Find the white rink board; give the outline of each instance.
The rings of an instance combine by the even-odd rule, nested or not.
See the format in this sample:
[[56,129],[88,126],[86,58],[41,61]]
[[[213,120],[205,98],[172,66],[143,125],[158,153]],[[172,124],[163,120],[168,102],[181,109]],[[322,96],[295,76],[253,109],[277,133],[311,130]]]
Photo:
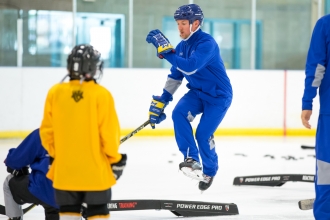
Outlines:
[[[232,84],[234,96],[232,104],[220,127],[225,128],[272,128],[279,129],[283,128],[284,112],[284,89],[285,81],[283,70],[228,70],[228,74]],[[45,98],[50,87],[61,80],[66,73],[65,68],[32,68],[0,67],[0,131],[17,131],[32,130],[40,126],[42,117]],[[148,111],[152,95],[160,95],[170,70],[164,69],[126,69],[109,68],[104,70],[104,75],[101,84],[111,91],[114,97],[121,127],[128,129],[135,128],[148,119]],[[300,121],[301,107],[301,100],[304,82],[304,71],[287,71],[286,104],[287,115],[286,120],[287,128],[303,128]],[[185,79],[174,97],[174,99],[165,110],[168,118],[156,127],[160,128],[172,128],[171,112],[181,96],[187,92]],[[311,120],[311,124],[315,129],[318,110],[318,101],[316,99],[314,113]],[[198,118],[192,123],[198,123]]]

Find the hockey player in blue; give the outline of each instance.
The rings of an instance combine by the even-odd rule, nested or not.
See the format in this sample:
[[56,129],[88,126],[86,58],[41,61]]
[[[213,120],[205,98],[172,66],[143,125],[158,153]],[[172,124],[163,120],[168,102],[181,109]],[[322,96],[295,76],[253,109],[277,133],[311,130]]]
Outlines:
[[[157,49],[157,56],[162,59],[166,59],[172,66],[161,96],[154,96],[149,110],[150,120],[152,128],[167,117],[163,111],[167,104],[173,100],[173,95],[181,84],[184,77],[188,82],[187,86],[189,90],[179,101],[172,112],[172,118],[174,125],[175,138],[179,149],[184,156],[184,160],[179,166],[180,170],[189,177],[199,180],[199,189],[203,191],[210,187],[218,169],[218,157],[215,148],[214,133],[223,119],[232,101],[232,87],[220,55],[220,50],[214,38],[200,29],[203,23],[204,16],[200,7],[196,4],[182,5],[175,11],[174,15],[182,41],[177,46],[175,50],[166,37],[158,30],[150,31],[147,36],[146,41],[153,44]],[[202,114],[194,138],[191,123],[198,114]]]
[[[42,205],[45,210],[45,220],[59,220],[59,209],[55,202],[55,193],[51,181],[46,176],[50,162],[50,159],[46,151],[41,144],[39,133],[39,129],[36,129],[26,137],[18,147],[10,149],[5,161],[5,165],[7,166],[7,171],[10,173],[5,180],[3,185],[6,214],[11,220],[19,220],[23,219],[22,205],[26,203],[32,203]],[[32,172],[29,175],[29,166]]]
[[315,190],[316,196],[313,209],[315,220],[330,220],[330,134],[330,70],[329,66],[330,56],[330,15],[326,15],[318,20],[314,28],[307,57],[305,72],[306,75],[304,92],[302,100],[302,111],[301,118],[304,126],[309,129],[311,128],[309,121],[312,114],[313,100],[317,94],[317,90],[319,87],[319,94],[320,108],[317,127],[315,148],[316,154],[316,169]]

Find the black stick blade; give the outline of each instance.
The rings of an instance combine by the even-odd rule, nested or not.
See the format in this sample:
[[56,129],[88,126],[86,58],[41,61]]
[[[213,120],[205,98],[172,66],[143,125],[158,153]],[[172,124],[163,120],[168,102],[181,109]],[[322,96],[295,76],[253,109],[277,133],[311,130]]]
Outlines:
[[246,176],[235,177],[233,183],[233,185],[245,185],[266,186],[276,186],[278,187],[283,185],[284,184],[289,181],[294,182],[314,182],[315,176],[316,175],[306,174],[272,174],[268,175],[264,175]]
[[208,216],[231,215],[235,215],[239,214],[237,205],[233,203],[216,203],[193,201],[166,200],[113,200],[108,205],[108,209],[111,211],[117,211],[140,210],[148,210],[152,209],[159,210],[168,210],[177,216],[189,217],[196,216]]
[[239,214],[237,205],[233,203],[218,203],[208,202],[190,201],[168,200],[162,200],[161,203],[161,209],[169,210],[174,214],[178,216],[188,217],[199,216],[209,216],[230,215],[235,215]]

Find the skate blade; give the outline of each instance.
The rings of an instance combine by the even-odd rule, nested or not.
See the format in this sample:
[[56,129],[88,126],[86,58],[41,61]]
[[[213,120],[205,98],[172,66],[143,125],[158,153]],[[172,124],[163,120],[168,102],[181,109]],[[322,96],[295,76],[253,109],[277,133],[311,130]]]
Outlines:
[[181,170],[186,176],[196,180],[200,181],[204,180],[204,178],[202,174],[203,174],[201,170],[193,170],[190,168],[183,167],[182,169],[181,167]]

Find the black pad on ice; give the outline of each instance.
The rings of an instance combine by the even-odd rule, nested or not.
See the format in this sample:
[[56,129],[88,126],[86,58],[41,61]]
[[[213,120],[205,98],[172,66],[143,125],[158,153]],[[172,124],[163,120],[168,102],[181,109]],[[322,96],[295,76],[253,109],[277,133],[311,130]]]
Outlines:
[[315,146],[313,146],[301,145],[301,148],[304,149],[310,149],[314,150],[315,148]]
[[112,200],[108,205],[109,211],[117,211],[140,210],[148,210],[152,209],[159,210],[168,210],[177,216],[189,217],[196,216],[207,216],[230,215],[235,215],[239,214],[237,205],[233,203],[219,203],[207,202],[191,201],[169,200]]
[[315,175],[307,174],[273,174],[269,175],[265,175],[247,176],[234,177],[233,185],[248,185],[267,186],[281,186],[287,182],[289,181],[294,182],[310,182],[314,183]]

